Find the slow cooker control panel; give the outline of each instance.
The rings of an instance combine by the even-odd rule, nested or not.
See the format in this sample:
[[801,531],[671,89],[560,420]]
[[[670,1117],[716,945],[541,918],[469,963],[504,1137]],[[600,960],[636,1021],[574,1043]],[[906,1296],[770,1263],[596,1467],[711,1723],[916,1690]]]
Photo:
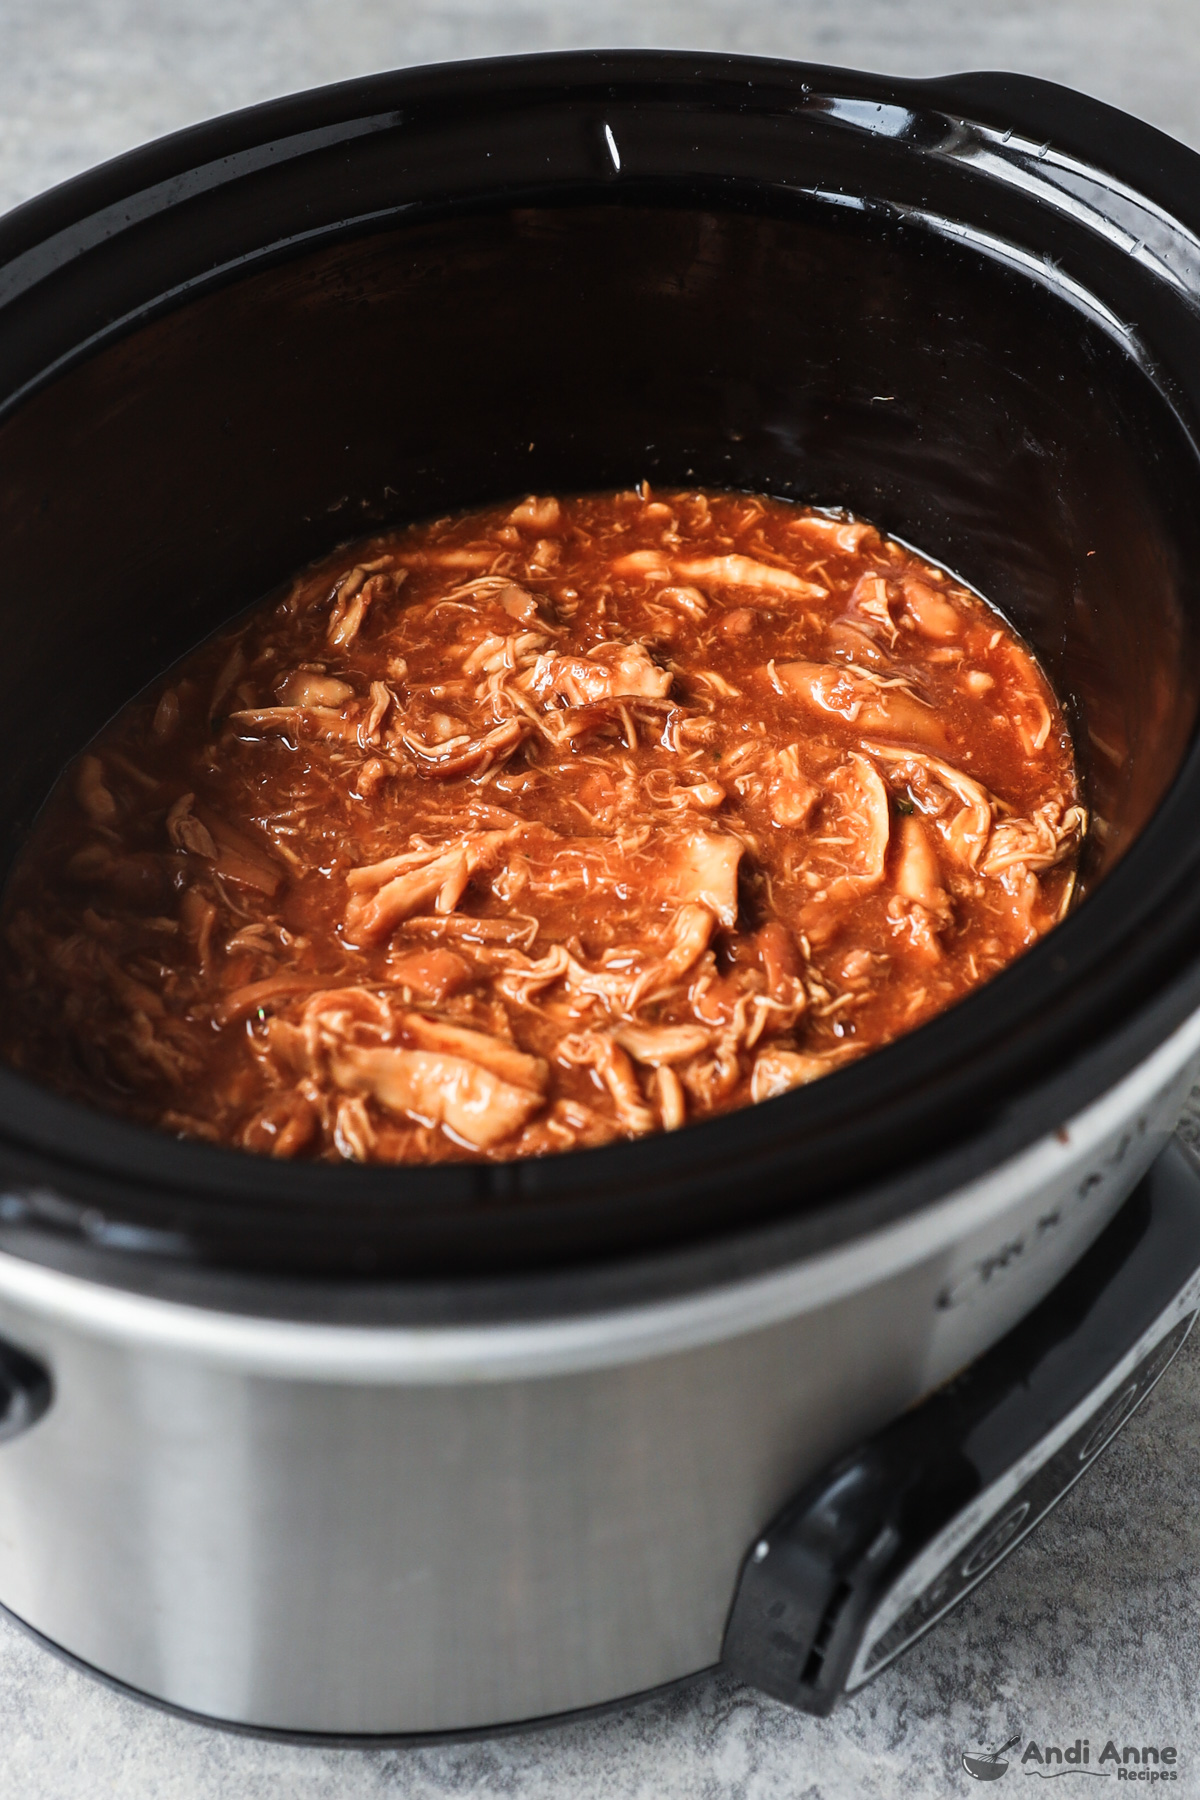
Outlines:
[[744,1562],[726,1632],[722,1661],[732,1673],[801,1710],[822,1713],[884,1669],[992,1571],[1089,1468],[1159,1379],[1189,1334],[1200,1305],[1200,1172],[1180,1146],[1171,1145],[1087,1255],[1029,1317],[959,1377],[816,1477],[761,1535]]

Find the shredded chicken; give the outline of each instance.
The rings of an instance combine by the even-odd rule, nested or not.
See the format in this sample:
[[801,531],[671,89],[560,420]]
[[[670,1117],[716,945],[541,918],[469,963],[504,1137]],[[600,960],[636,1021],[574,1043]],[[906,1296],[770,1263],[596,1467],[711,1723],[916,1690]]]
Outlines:
[[593,1070],[599,1084],[606,1089],[621,1124],[633,1135],[640,1135],[654,1128],[656,1121],[653,1111],[646,1103],[629,1056],[612,1035],[590,1031],[561,1039],[558,1056],[564,1062]]
[[885,733],[916,742],[941,746],[945,743],[945,728],[935,709],[916,695],[908,683],[900,678],[887,682],[869,671],[807,662],[787,662],[769,664],[766,672],[778,692],[793,696],[815,711],[840,718],[864,732]]
[[509,1083],[474,1060],[451,1054],[399,1049],[346,1047],[332,1053],[328,1070],[337,1087],[375,1099],[387,1112],[433,1126],[443,1126],[471,1149],[486,1150],[513,1134],[542,1106],[542,1093]]
[[673,572],[688,580],[716,587],[728,586],[752,589],[778,595],[811,600],[824,598],[828,591],[823,585],[798,577],[794,571],[765,563],[742,555],[725,555],[675,561]]
[[928,582],[912,575],[902,580],[901,587],[906,613],[915,629],[923,636],[939,643],[955,641],[960,636],[966,621],[950,600],[941,594]]
[[1029,871],[1046,870],[1061,862],[1076,849],[1086,825],[1086,813],[1078,804],[1065,807],[1057,800],[1051,800],[1026,818],[1012,818],[999,822],[991,832],[980,868],[984,876],[996,876],[1019,864]]
[[670,689],[670,673],[656,667],[641,644],[602,644],[585,656],[549,654],[540,658],[522,685],[542,700],[553,699],[573,708],[622,697],[663,698]]
[[656,1067],[687,1061],[709,1047],[712,1040],[711,1029],[696,1025],[638,1026],[628,1025],[614,1032],[615,1041],[638,1062]]
[[[920,752],[902,751],[887,746],[866,744],[867,748],[888,767],[892,778],[906,781],[926,796],[929,809],[936,817],[936,825],[944,844],[955,860],[970,869],[976,868],[989,840],[996,803],[981,785],[950,765]],[[946,811],[947,797],[951,808],[954,801],[958,802],[957,809]]]
[[772,1098],[821,1078],[845,1058],[835,1051],[821,1055],[807,1054],[778,1048],[761,1051],[755,1060],[751,1083],[752,1097],[756,1103]]
[[277,1158],[393,1163],[545,1155],[667,1129],[806,1086],[913,1027],[1000,969],[1066,911],[1086,826],[1061,713],[1031,654],[979,597],[861,521],[747,495],[649,490],[571,498],[537,494],[351,546],[296,579],[285,595],[190,657],[103,733],[66,773],[9,886],[0,923],[0,1049],[10,1063],[66,1092],[170,1132]]
[[803,767],[801,745],[794,743],[768,754],[766,761],[768,776],[767,795],[772,822],[778,826],[795,828],[805,825],[820,797],[820,788],[805,775]]
[[346,912],[346,930],[354,940],[369,943],[381,939],[406,919],[433,903],[436,911],[446,913],[455,911],[472,877],[482,867],[494,861],[513,837],[511,830],[467,834],[443,848],[424,847],[372,866],[350,871],[346,881],[352,892]]
[[796,534],[823,549],[839,551],[851,555],[857,552],[864,539],[872,535],[872,527],[864,521],[853,520],[812,511],[799,514],[792,527]]
[[930,913],[940,915],[948,909],[948,903],[935,850],[928,827],[916,814],[900,818],[899,831],[901,847],[896,873],[896,891],[902,898],[923,905]]

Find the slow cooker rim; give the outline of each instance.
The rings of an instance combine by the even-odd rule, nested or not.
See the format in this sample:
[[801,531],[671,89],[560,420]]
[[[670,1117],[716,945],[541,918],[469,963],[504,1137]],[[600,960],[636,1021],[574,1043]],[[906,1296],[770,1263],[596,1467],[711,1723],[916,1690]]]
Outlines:
[[1180,220],[1200,223],[1200,195],[1188,182],[1198,153],[1149,122],[1068,85],[1018,71],[966,70],[941,76],[908,77],[829,64],[728,52],[600,47],[457,59],[398,67],[276,96],[203,119],[135,146],[35,194],[0,216],[0,272],[27,249],[55,237],[112,203],[198,167],[196,150],[215,161],[270,141],[261,127],[278,121],[287,136],[387,113],[393,101],[452,97],[466,86],[485,92],[512,91],[511,76],[517,72],[534,91],[571,88],[599,90],[646,81],[662,89],[664,74],[693,87],[698,79],[742,91],[771,85],[801,99],[824,97],[818,81],[871,101],[910,97],[969,114],[971,121],[1046,130],[1045,107],[1053,107],[1054,133],[1040,141],[1080,154],[1166,205]]
[[[0,1289],[20,1300],[23,1278],[5,1265],[29,1262],[79,1283],[215,1313],[329,1327],[483,1329],[616,1313],[633,1317],[709,1291],[727,1296],[832,1254],[838,1262],[858,1251],[876,1259],[871,1280],[886,1272],[894,1258],[879,1246],[910,1235],[928,1215],[977,1210],[978,1198],[998,1176],[1020,1200],[1022,1169],[1050,1150],[1056,1158],[1078,1141],[1071,1128],[1084,1121],[1086,1136],[1097,1139],[1098,1110],[1111,1100],[1119,1109],[1120,1131],[1110,1148],[1090,1152],[1072,1192],[1080,1204],[1141,1145],[1157,1092],[1188,1060],[1200,1058],[1200,968],[1195,966],[1184,1006],[1176,992],[1163,997],[1123,1036],[1117,1060],[1110,1043],[1093,1050],[1088,1080],[1081,1086],[1077,1067],[1066,1070],[1044,1091],[1043,1129],[1032,1137],[994,1132],[982,1158],[975,1147],[938,1156],[926,1169],[833,1202],[807,1215],[747,1227],[717,1238],[563,1268],[465,1273],[347,1275],[344,1271],[302,1274],[208,1265],[155,1253],[150,1242],[137,1255],[102,1238],[56,1231],[54,1221],[17,1222],[0,1198]],[[67,1295],[64,1316],[87,1317],[89,1301]],[[1158,1066],[1157,1086],[1146,1087],[1146,1071]],[[1128,1111],[1130,1089],[1142,1092],[1136,1109]],[[999,1226],[1006,1202],[995,1211]]]
[[[671,81],[688,71],[738,84],[761,72],[786,89],[811,93],[814,80],[835,81],[865,94],[910,95],[926,104],[960,94],[986,95],[994,81],[1033,102],[1070,97],[1077,136],[1081,118],[1110,131],[1113,119],[1122,121],[1124,136],[1138,153],[1133,159],[1143,168],[1161,143],[1196,166],[1192,154],[1147,126],[1068,90],[1022,77],[965,76],[944,81],[900,81],[811,65],[779,62],[767,59],[696,55],[683,52],[570,52],[442,65],[396,75],[370,77],[269,102],[199,125],[134,151],[28,203],[0,225],[0,276],[24,237],[27,249],[52,223],[56,232],[69,231],[68,214],[79,223],[95,212],[98,199],[128,185],[126,177],[140,174],[141,179],[177,161],[180,153],[206,147],[231,153],[231,143],[262,139],[262,127],[290,122],[294,127],[343,109],[343,100],[407,92],[461,96],[464,87],[504,89],[513,73],[536,74],[538,91],[569,86],[572,75],[587,76],[588,84],[619,76],[662,87],[654,72],[666,70]],[[81,1162],[63,1151],[79,1133],[107,1143],[112,1151],[109,1172],[137,1181],[136,1164],[157,1164],[176,1193],[191,1191],[201,1207],[200,1180],[189,1171],[209,1169],[215,1178],[219,1164],[230,1169],[230,1186],[276,1186],[297,1185],[312,1187],[314,1200],[326,1198],[315,1190],[336,1182],[346,1192],[348,1184],[385,1183],[392,1172],[344,1169],[286,1171],[241,1155],[188,1144],[107,1119],[99,1126],[99,1114],[49,1095],[6,1070],[0,1072],[0,1129],[7,1141],[0,1159],[12,1168],[29,1148],[47,1156],[68,1188],[86,1166],[96,1167],[94,1155]],[[1182,790],[1200,792],[1200,752],[1193,746],[1173,785],[1121,865],[1108,876],[1096,894],[1048,940],[957,1009],[862,1063],[829,1079],[845,1092],[848,1083],[890,1057],[895,1065],[898,1052],[910,1061],[919,1039],[927,1046],[933,1033],[948,1020],[958,1023],[968,1007],[979,1017],[979,1003],[1011,992],[1014,979],[1034,987],[1033,967],[1050,977],[1055,964],[1068,964],[1085,919],[1097,917],[1095,903],[1110,894],[1112,883],[1134,891],[1146,854],[1146,843],[1172,802],[1179,804]],[[750,1130],[749,1121],[763,1118],[761,1108],[691,1127],[685,1135],[693,1150],[692,1161],[709,1160],[701,1143],[732,1122],[734,1133]],[[563,1160],[580,1176],[584,1159],[597,1159],[615,1174],[622,1159],[632,1155],[646,1161],[643,1145],[576,1153]],[[815,1089],[770,1103],[780,1122],[773,1135],[784,1136],[783,1109],[799,1119],[814,1111]],[[500,1192],[514,1184],[503,1172],[489,1180]],[[467,1184],[482,1192],[487,1184],[473,1173]],[[138,1156],[151,1140],[158,1155]],[[489,1172],[528,1165],[487,1165]],[[785,1134],[800,1140],[802,1131],[788,1126]],[[151,1248],[155,1235],[151,1230],[141,1248]],[[342,1200],[329,1193],[327,1204],[338,1207]],[[206,1178],[202,1184],[211,1194],[216,1181]],[[420,1171],[435,1181],[443,1171]],[[129,1248],[135,1248],[135,1231],[128,1235]],[[177,1197],[166,1208],[178,1212]],[[1011,1120],[1005,1120],[1006,1134],[1011,1138]],[[1112,911],[1116,898],[1100,911]],[[990,1127],[981,1136],[994,1137]],[[115,1240],[106,1247],[111,1255]]]

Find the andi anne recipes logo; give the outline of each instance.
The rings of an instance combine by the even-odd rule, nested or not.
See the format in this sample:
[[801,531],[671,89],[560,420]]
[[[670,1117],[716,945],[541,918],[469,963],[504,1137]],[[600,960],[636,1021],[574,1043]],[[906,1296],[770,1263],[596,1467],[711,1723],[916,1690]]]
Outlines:
[[1063,1745],[1026,1741],[1019,1732],[997,1749],[965,1750],[962,1754],[962,1767],[974,1780],[993,1781],[1011,1772],[1053,1779],[1076,1775],[1144,1783],[1173,1782],[1178,1779],[1178,1752],[1176,1746],[1123,1743],[1111,1737],[1105,1741],[1097,1756],[1089,1738],[1076,1738],[1072,1743]]

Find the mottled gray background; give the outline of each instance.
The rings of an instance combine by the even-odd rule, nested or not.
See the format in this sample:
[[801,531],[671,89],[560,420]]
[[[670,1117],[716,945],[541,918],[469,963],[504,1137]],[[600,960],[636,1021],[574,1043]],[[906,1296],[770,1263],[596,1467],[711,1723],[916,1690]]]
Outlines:
[[[122,1698],[75,1673],[0,1622],[0,1800],[361,1800],[505,1795],[527,1800],[880,1800],[965,1793],[973,1787],[958,1761],[963,1746],[997,1745],[1014,1732],[1056,1742],[1177,1743],[1181,1776],[1168,1793],[1200,1796],[1200,1346],[1190,1347],[1095,1471],[1036,1534],[924,1644],[827,1723],[800,1719],[722,1679],[588,1724],[451,1748],[363,1753],[286,1748],[188,1725]],[[391,66],[455,57],[573,46],[667,46],[750,51],[919,75],[982,67],[1022,69],[1084,88],[1200,146],[1200,0],[757,0],[561,0],[557,6],[473,0],[0,0],[0,210],[142,139],[278,93]],[[1023,1789],[1028,1773],[1013,1768],[1004,1781]]]

